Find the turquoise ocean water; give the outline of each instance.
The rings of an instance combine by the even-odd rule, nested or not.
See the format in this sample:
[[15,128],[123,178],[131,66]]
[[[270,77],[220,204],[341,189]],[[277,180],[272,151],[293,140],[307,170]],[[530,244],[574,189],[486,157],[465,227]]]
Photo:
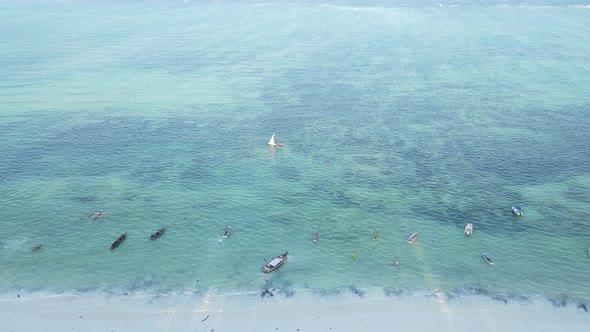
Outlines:
[[[442,5],[432,2],[228,2],[132,1],[94,3],[88,1],[5,1],[0,3],[0,234],[0,291],[97,292],[214,292],[227,293],[255,292],[270,285],[289,295],[306,288],[324,294],[380,288],[390,295],[439,291],[449,294],[480,294],[503,298],[539,295],[555,299],[590,300],[590,43],[590,10],[583,3],[541,2],[496,3],[454,2]],[[289,250],[288,263],[268,276],[259,271],[265,260]],[[272,150],[266,144],[273,131],[285,148]],[[108,250],[112,242],[126,230],[129,236],[115,251]],[[149,241],[149,234],[164,225],[168,231],[157,241]],[[524,208],[525,216],[516,218],[509,208],[516,203]],[[106,216],[92,222],[87,215],[103,208]],[[487,266],[479,254],[486,250],[496,266]],[[465,223],[474,223],[473,237],[463,236]],[[411,246],[404,240],[417,230],[419,239]],[[229,239],[220,239],[226,225],[234,229]],[[314,230],[320,233],[319,243],[311,243]],[[36,244],[43,244],[41,251],[30,251]]]

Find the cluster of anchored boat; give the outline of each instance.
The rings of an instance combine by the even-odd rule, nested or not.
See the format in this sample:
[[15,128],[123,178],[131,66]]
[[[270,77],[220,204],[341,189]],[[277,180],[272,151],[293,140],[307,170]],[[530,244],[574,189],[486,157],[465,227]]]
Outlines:
[[[124,232],[111,246],[111,250],[117,247],[122,241],[126,239],[127,235],[128,232]],[[163,227],[158,230],[150,235],[150,240],[154,240],[161,236],[165,231],[165,228]]]
[[[287,258],[288,252],[285,252],[272,260],[266,264],[262,267],[262,271],[266,273],[270,272],[276,269],[282,265]],[[117,247],[122,241],[126,239],[127,233],[128,232],[124,232],[111,246],[111,250]],[[150,235],[150,239],[154,240],[158,238],[166,231],[164,227]],[[230,236],[232,230],[231,226],[227,226],[224,231],[223,238],[226,238]],[[319,237],[319,233],[315,231],[314,238],[314,242],[317,242]],[[96,219],[95,217],[91,219]]]
[[[286,260],[288,255],[288,251],[286,251],[265,264],[262,268],[262,271],[266,273],[273,271],[282,265]],[[126,239],[128,231],[119,236],[117,240],[111,244],[111,250],[116,248],[122,242]],[[150,240],[154,240],[160,237],[165,231],[165,227],[162,227],[150,235]],[[465,235],[470,236],[473,234],[473,223],[468,223],[464,230]],[[97,211],[89,216],[90,219],[95,220],[104,215],[104,210]],[[516,205],[512,207],[512,212],[518,216],[523,216],[524,214],[521,208]],[[410,244],[414,243],[418,237],[418,232],[415,232],[410,235],[406,241]],[[490,265],[494,265],[493,260],[484,252],[482,252],[483,259]],[[231,226],[227,226],[224,231],[223,238],[226,238],[230,236],[232,230]],[[315,231],[313,235],[313,242],[317,243],[319,240],[319,232]],[[32,251],[35,251],[41,248],[41,244],[32,247]],[[395,264],[397,267],[400,263],[400,260],[396,259]],[[378,234],[373,237],[374,241],[378,238]],[[356,256],[353,252],[352,259]],[[590,247],[589,249],[589,256],[590,254]]]
[[[262,271],[266,273],[270,272],[276,269],[282,265],[287,258],[289,252],[285,252],[272,260],[263,266]],[[473,234],[473,224],[469,222],[466,226],[464,231],[465,235],[470,236]],[[407,238],[407,243],[412,244],[417,240],[418,236],[418,232],[414,232]],[[518,216],[522,216],[524,211],[518,206],[513,206],[512,211]],[[494,265],[493,260],[484,252],[482,252],[482,256],[485,261],[490,265]],[[316,230],[313,235],[313,242],[318,242],[319,238],[319,234]],[[395,264],[397,267],[400,263],[400,260],[396,259]],[[375,235],[374,240],[378,239],[378,235]],[[356,258],[354,252],[352,258]],[[590,248],[589,253],[590,255]]]
[[[472,223],[468,223],[465,228],[464,232],[466,236],[471,236],[473,232],[473,225]],[[520,207],[515,205],[516,206],[512,206],[512,212],[518,216],[523,216],[523,212],[521,208]],[[485,261],[490,265],[494,265],[494,263],[492,259],[484,252],[482,252],[482,256]]]
[[[263,266],[262,271],[266,273],[270,272],[276,269],[282,265],[287,258],[289,252],[285,252],[272,260]],[[470,236],[473,234],[473,224],[469,222],[466,226],[464,231],[465,235]],[[410,244],[414,243],[418,237],[418,232],[415,232],[410,235],[406,241]],[[523,215],[522,209],[518,206],[513,206],[512,210],[518,217]],[[493,260],[484,252],[482,252],[482,256],[485,261],[490,265],[494,265]],[[316,230],[313,235],[313,242],[318,242],[319,238],[319,234]],[[396,258],[395,265],[398,267],[400,263],[400,260]],[[373,237],[374,241],[378,238],[378,234]],[[354,259],[356,255],[353,252],[352,259]],[[590,255],[590,248],[589,253]]]

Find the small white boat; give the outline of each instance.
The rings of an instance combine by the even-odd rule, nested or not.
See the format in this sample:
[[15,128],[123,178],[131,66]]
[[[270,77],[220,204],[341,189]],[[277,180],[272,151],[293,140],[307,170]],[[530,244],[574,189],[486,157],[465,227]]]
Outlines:
[[318,242],[319,238],[319,233],[316,231],[315,230],[313,237],[313,242]]
[[223,238],[225,238],[229,237],[229,236],[231,232],[231,226],[227,226],[224,231]]
[[512,211],[518,216],[522,216],[523,214],[523,213],[522,209],[518,206],[514,205],[516,206],[512,206]]
[[471,236],[473,231],[473,227],[472,223],[468,223],[466,226],[464,231],[465,235],[470,236]]
[[276,269],[282,265],[286,259],[288,254],[288,252],[283,253],[283,254],[278,256],[266,264],[261,268],[264,273],[268,273]]
[[491,258],[489,258],[485,252],[482,252],[482,256],[486,262],[490,265],[494,265],[494,263]]
[[277,142],[275,142],[275,134],[273,133],[268,143],[269,146],[273,147],[277,147],[279,148],[283,146],[281,143]]
[[411,234],[409,238],[408,237],[407,242],[411,244],[412,243],[417,239],[418,233],[416,232],[412,234]]

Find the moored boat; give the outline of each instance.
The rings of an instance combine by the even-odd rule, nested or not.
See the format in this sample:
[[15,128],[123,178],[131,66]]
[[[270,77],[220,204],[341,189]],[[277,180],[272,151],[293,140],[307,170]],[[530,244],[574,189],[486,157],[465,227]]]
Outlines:
[[465,235],[470,236],[471,236],[473,231],[473,227],[472,223],[468,223],[466,226],[464,231]]
[[318,242],[319,238],[319,234],[318,231],[315,231],[313,235],[313,242]]
[[485,252],[482,252],[482,256],[485,261],[490,265],[494,265],[494,263],[491,258],[489,258]]
[[521,207],[520,207],[516,205],[514,206],[512,206],[512,210],[517,216],[521,216],[523,215],[523,211],[522,211]]
[[409,238],[408,237],[407,242],[411,244],[412,243],[417,239],[418,233],[419,232],[414,232],[416,233],[411,234]]
[[282,265],[286,259],[288,254],[288,252],[286,252],[278,256],[263,266],[262,269],[263,272],[268,273],[276,269]]
[[230,233],[231,235],[231,230],[232,230],[231,226],[227,226],[224,231],[223,238],[225,238],[229,237]]
[[283,145],[280,143],[279,142],[275,142],[275,134],[273,133],[268,143],[268,145],[272,147],[276,147],[281,148]]
[[152,234],[150,235],[150,239],[152,240],[156,239],[162,235],[165,231],[165,229],[163,226],[162,228],[158,230]]
[[111,246],[111,250],[115,248],[126,238],[127,232],[123,233]]
[[95,212],[90,215],[89,218],[93,220],[94,220],[104,215],[104,210],[100,210],[100,211]]

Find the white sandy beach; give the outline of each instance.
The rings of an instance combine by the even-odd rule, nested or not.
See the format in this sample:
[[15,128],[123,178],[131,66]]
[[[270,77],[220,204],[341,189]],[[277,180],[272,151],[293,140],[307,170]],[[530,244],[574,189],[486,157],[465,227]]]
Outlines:
[[286,298],[279,295],[265,298],[243,295],[225,296],[208,294],[202,297],[179,295],[154,298],[142,296],[61,295],[49,296],[5,294],[0,299],[0,319],[4,331],[204,331],[212,332],[233,331],[394,331],[399,330],[430,331],[587,331],[590,324],[590,314],[572,304],[564,307],[555,307],[549,301],[537,300],[528,303],[495,301],[484,297],[464,298],[448,302],[438,298],[423,296],[399,297],[372,296],[360,298],[352,295],[327,296],[323,297],[301,294]]

